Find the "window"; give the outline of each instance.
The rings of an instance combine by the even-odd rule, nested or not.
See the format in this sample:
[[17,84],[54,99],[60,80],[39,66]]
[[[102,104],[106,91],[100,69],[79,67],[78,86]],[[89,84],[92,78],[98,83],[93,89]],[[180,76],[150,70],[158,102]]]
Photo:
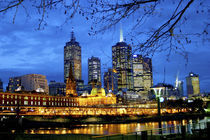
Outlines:
[[28,105],[28,101],[24,101],[24,105]]

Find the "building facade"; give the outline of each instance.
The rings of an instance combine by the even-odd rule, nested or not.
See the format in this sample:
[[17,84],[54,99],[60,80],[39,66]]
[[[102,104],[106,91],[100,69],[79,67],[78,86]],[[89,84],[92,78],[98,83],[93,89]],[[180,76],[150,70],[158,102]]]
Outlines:
[[0,92],[3,92],[3,83],[1,79],[0,80]]
[[146,57],[142,57],[142,55],[133,55],[133,68],[134,86],[134,91],[139,94],[143,97],[143,96],[147,98],[150,91],[151,91],[151,87],[153,86],[153,79],[152,66],[152,62],[151,58]]
[[131,46],[127,45],[123,40],[122,29],[120,32],[120,43],[119,41],[116,45],[112,46],[112,62],[113,70],[114,68],[117,72],[118,80],[118,90],[120,91],[133,90],[133,73],[132,56],[132,50]]
[[7,92],[12,92],[12,93],[16,91],[17,89],[21,87],[21,77],[11,77],[10,76],[9,81],[7,88]]
[[54,96],[58,95],[61,96],[65,96],[66,94],[66,84],[64,83],[54,81],[50,81],[49,86],[49,95]]
[[101,80],[101,62],[99,58],[95,57],[92,56],[92,57],[88,59],[88,83],[91,83],[93,81],[99,82],[100,84]]
[[65,83],[67,79],[69,75],[68,75],[69,73],[70,63],[72,64],[73,74],[76,80],[77,82],[77,80],[81,80],[81,74],[82,76],[81,68],[82,70],[81,63],[81,48],[79,44],[76,40],[74,34],[73,30],[71,33],[71,38],[70,42],[67,42],[64,48],[64,81]]
[[192,72],[190,72],[188,77],[186,77],[187,92],[187,95],[190,96],[196,95],[200,94],[200,88],[199,79],[199,75],[195,74]]
[[73,74],[72,64],[70,64],[69,74],[67,79],[66,82],[66,96],[73,97],[74,97],[78,96],[76,90],[76,81]]
[[48,84],[47,81],[46,76],[39,74],[29,74],[21,76],[21,85],[25,91],[33,91],[42,92],[48,94],[49,92]]
[[108,69],[108,71],[104,73],[104,88],[107,94],[110,90],[111,91],[115,94],[117,94],[118,90],[118,88],[117,81],[118,83],[117,79],[118,81],[117,74],[116,70],[110,69]]

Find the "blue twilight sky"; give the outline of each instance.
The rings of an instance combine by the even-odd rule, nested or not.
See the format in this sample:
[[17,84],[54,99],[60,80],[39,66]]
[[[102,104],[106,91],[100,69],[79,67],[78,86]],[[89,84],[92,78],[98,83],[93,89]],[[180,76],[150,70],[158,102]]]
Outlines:
[[[14,25],[12,22],[14,10],[12,10],[5,14],[0,14],[0,77],[2,80],[5,88],[10,77],[33,73],[42,74],[47,76],[48,82],[52,79],[63,83],[63,71],[64,47],[66,42],[70,40],[71,27],[74,27],[75,36],[77,41],[79,42],[82,49],[82,78],[87,84],[88,74],[88,67],[87,62],[89,57],[94,56],[100,58],[102,63],[102,72],[106,71],[108,68],[112,67],[111,62],[111,47],[119,41],[119,24],[107,32],[93,36],[89,36],[88,33],[91,26],[91,20],[87,21],[84,17],[76,14],[74,18],[67,23],[63,24],[65,17],[62,10],[54,10],[50,12],[47,21],[48,24],[44,30],[35,30],[38,26],[38,19],[41,15],[37,15],[37,11],[32,9],[29,13],[31,17],[27,17],[24,13],[23,8],[18,11]],[[185,78],[191,71],[200,75],[200,82],[201,92],[210,92],[210,60],[209,35],[206,35],[203,40],[202,36],[198,38],[193,39],[191,44],[184,44],[188,53],[188,61],[182,56],[173,52],[167,62],[166,52],[157,53],[152,57],[153,65],[153,77],[154,83],[163,82],[164,76],[164,66],[165,68],[165,81],[173,85],[178,71],[179,71],[179,79],[184,81],[186,83]],[[187,11],[186,15],[188,18],[188,22],[182,26],[186,32],[193,33],[200,32],[204,27],[204,23],[209,22],[209,2],[205,1],[206,5],[204,14],[196,14],[196,9],[198,9],[196,3]],[[170,4],[160,6],[158,12],[157,10],[159,16],[155,15],[151,18],[147,20],[140,30],[145,31],[145,32],[159,25],[161,19],[168,17],[171,10]],[[127,19],[122,25],[125,39],[127,37],[134,19]],[[126,44],[131,44],[127,38]],[[144,36],[138,40],[145,40]],[[186,86],[184,83],[184,89]]]

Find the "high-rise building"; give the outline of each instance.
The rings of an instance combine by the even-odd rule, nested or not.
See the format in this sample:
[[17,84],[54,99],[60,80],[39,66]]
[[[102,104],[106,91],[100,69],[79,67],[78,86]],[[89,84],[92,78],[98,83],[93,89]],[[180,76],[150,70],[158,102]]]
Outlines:
[[49,92],[49,90],[47,82],[46,76],[39,74],[29,74],[21,76],[21,85],[25,91],[33,91],[42,92],[48,94]]
[[49,95],[55,96],[60,95],[61,96],[65,96],[66,94],[66,84],[64,83],[54,81],[50,81],[49,86]]
[[3,83],[1,79],[0,80],[0,92],[3,92]]
[[117,94],[118,90],[118,88],[117,81],[118,83],[117,79],[118,81],[117,75],[117,71],[112,69],[108,69],[108,72],[105,72],[104,75],[104,88],[107,93],[111,90],[114,94]]
[[76,82],[77,80],[81,80],[81,68],[82,70],[81,65],[81,48],[78,42],[76,41],[73,30],[72,30],[71,34],[71,38],[70,42],[67,42],[64,48],[64,81],[65,83],[67,79],[69,75],[68,75],[69,73],[70,63],[72,64],[73,74],[75,78]]
[[113,70],[114,68],[117,72],[118,78],[118,88],[119,92],[121,89],[122,91],[127,90],[133,90],[133,74],[132,57],[132,50],[131,46],[128,45],[124,42],[123,37],[123,33],[121,28],[120,33],[120,43],[119,41],[116,45],[112,46],[112,62]]
[[148,94],[151,90],[152,85],[153,87],[153,81],[152,66],[152,62],[151,58],[146,57],[142,57],[142,55],[133,55],[133,69],[134,85],[134,91],[138,93],[142,96],[148,97]]
[[175,83],[175,90],[177,90],[177,96],[179,97],[183,97],[184,96],[183,85],[183,81],[182,81],[178,79],[178,75],[177,75]]
[[19,88],[21,87],[21,77],[11,77],[10,76],[9,81],[7,88],[7,91],[10,92],[14,92]]
[[187,91],[187,95],[190,96],[196,95],[200,94],[200,88],[199,79],[199,75],[195,74],[192,72],[190,72],[188,77],[186,77]]
[[99,58],[95,57],[92,56],[92,57],[88,59],[88,83],[90,83],[94,81],[101,83],[101,63]]

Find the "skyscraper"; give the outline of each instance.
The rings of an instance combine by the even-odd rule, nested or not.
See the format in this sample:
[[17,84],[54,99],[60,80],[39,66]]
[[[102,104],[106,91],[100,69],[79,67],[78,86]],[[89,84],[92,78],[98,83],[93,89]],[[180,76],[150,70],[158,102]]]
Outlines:
[[92,56],[92,57],[88,59],[88,83],[95,81],[101,83],[101,63],[99,58],[95,57]]
[[124,42],[123,37],[123,33],[121,28],[120,33],[120,43],[119,41],[116,45],[112,46],[112,63],[113,69],[117,71],[118,81],[118,90],[133,90],[133,74],[132,57],[132,50],[131,46],[128,45]]
[[151,58],[146,57],[142,57],[142,55],[133,55],[133,69],[134,85],[134,91],[141,95],[142,96],[148,97],[148,94],[151,90],[152,85],[153,87],[153,81],[152,66],[152,62]]
[[116,71],[112,69],[108,69],[108,71],[104,73],[104,89],[105,89],[107,93],[111,90],[114,94],[116,94],[118,90],[117,81],[118,80]]
[[72,30],[71,34],[71,38],[70,42],[67,42],[65,47],[64,48],[64,82],[66,82],[66,78],[67,79],[69,75],[68,75],[69,73],[70,63],[72,64],[73,74],[75,78],[76,81],[79,80],[81,81],[81,48],[78,42],[76,41],[73,30]]
[[184,96],[183,85],[183,81],[179,80],[178,77],[178,73],[176,78],[175,85],[175,90],[177,90],[177,96],[182,97]]
[[187,90],[187,94],[188,96],[197,95],[200,93],[200,88],[199,79],[199,75],[195,74],[192,72],[190,72],[188,77],[186,77]]
[[0,92],[3,92],[3,83],[1,79],[0,80]]

